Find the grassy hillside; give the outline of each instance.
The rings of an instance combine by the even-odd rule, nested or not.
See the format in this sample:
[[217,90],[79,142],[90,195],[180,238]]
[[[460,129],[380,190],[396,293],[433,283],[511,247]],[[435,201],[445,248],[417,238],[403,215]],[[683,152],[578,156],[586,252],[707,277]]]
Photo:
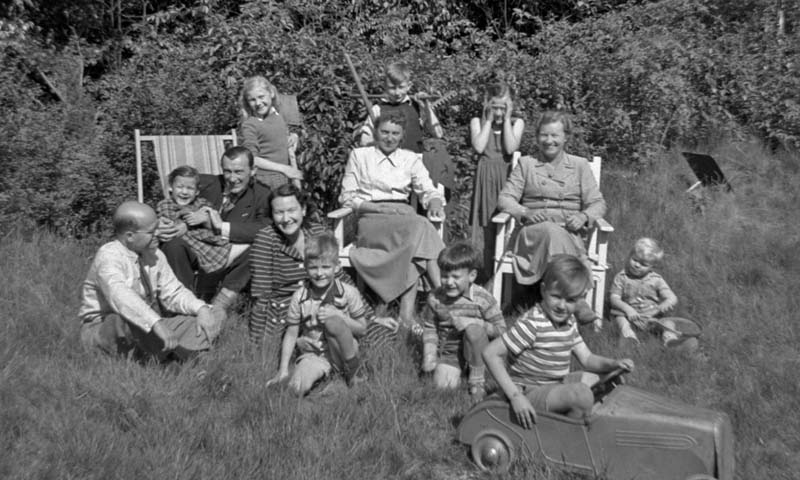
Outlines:
[[[144,366],[121,359],[90,358],[78,347],[77,292],[97,243],[78,242],[40,232],[30,235],[10,232],[0,243],[0,274],[4,280],[0,303],[6,316],[0,327],[0,471],[1,478],[360,478],[391,478],[448,479],[489,478],[476,471],[454,438],[455,425],[471,404],[466,392],[436,392],[416,375],[411,347],[398,344],[379,359],[377,373],[364,388],[299,401],[280,390],[262,386],[276,369],[276,351],[248,346],[244,321],[232,321],[216,349],[201,363],[176,373],[153,365]],[[704,323],[702,355],[690,360],[664,351],[651,338],[634,355],[638,368],[628,379],[632,385],[730,414],[737,437],[737,478],[745,480],[766,478],[790,480],[800,468],[800,416],[800,361],[797,352],[800,279],[800,235],[795,208],[800,205],[798,159],[769,155],[753,144],[732,144],[712,150],[733,184],[734,193],[709,192],[700,200],[685,195],[691,174],[676,152],[664,156],[639,172],[605,170],[602,186],[610,206],[609,220],[618,228],[611,246],[612,270],[620,268],[633,240],[642,234],[659,238],[668,254],[661,271],[681,299],[678,312]],[[583,478],[534,463],[516,465],[511,478]],[[598,335],[587,334],[587,340],[595,351],[614,355],[615,340],[610,328]]]

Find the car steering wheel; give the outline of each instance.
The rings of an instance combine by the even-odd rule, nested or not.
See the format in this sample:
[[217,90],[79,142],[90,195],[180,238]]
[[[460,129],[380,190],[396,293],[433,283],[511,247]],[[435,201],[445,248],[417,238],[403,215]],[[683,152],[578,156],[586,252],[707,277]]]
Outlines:
[[616,387],[616,386],[624,383],[623,375],[629,372],[623,368],[616,368],[602,376],[591,388],[591,390],[595,397],[595,402],[606,395]]

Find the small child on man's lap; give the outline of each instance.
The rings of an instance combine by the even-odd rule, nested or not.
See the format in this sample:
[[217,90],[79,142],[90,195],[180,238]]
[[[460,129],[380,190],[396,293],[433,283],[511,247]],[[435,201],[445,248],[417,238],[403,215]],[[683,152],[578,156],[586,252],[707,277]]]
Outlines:
[[487,367],[501,389],[509,399],[518,421],[524,428],[532,428],[536,411],[549,411],[564,414],[573,418],[582,418],[590,413],[595,399],[588,384],[580,382],[563,382],[569,373],[571,355],[575,356],[585,371],[596,373],[609,372],[619,368],[630,371],[635,367],[631,359],[613,359],[592,353],[581,337],[574,316],[576,305],[583,297],[591,284],[591,274],[587,267],[575,256],[555,255],[546,268],[541,283],[542,301],[522,316],[502,335],[490,343],[484,350],[483,357]]
[[199,185],[200,175],[194,167],[184,165],[176,168],[168,175],[169,197],[157,203],[156,211],[159,218],[159,226],[173,225],[177,222],[184,222],[187,226],[187,232],[182,236],[197,257],[200,268],[204,271],[209,273],[222,269],[234,258],[242,253],[246,249],[247,245],[232,244],[212,230],[207,211],[212,208],[210,203],[204,198],[199,195]]
[[[636,241],[627,260],[625,268],[615,276],[610,291],[611,315],[620,333],[621,340],[627,339],[639,343],[634,329],[646,332],[648,325],[648,319],[658,317],[672,310],[678,303],[677,297],[663,278],[652,269],[663,260],[664,252],[654,239],[643,237]],[[677,335],[665,329],[661,338],[666,346],[677,339]]]
[[[287,326],[282,342],[279,370],[277,375],[266,383],[268,385],[289,379],[289,388],[299,396],[304,395],[320,380],[329,375],[334,368],[343,373],[347,384],[351,386],[363,380],[357,338],[365,334],[367,327],[367,310],[360,293],[355,287],[342,282],[334,278],[341,267],[338,258],[339,246],[335,237],[328,232],[306,239],[304,264],[308,277],[292,297],[286,319]],[[294,370],[290,377],[289,364],[296,346],[299,353]]]
[[423,340],[423,372],[433,372],[434,383],[439,388],[456,388],[460,384],[463,367],[468,366],[469,372],[468,382],[470,394],[481,398],[485,392],[484,363],[481,354],[491,338],[496,338],[506,330],[505,322],[497,302],[489,292],[474,283],[481,260],[480,255],[470,243],[458,242],[442,250],[437,261],[441,274],[441,287],[429,294],[423,314],[424,327]]

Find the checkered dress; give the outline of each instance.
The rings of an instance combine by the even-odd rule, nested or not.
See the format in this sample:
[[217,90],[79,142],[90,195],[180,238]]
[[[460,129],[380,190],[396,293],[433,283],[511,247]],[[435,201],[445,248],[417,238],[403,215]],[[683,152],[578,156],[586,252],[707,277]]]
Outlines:
[[[197,256],[199,265],[202,270],[209,273],[225,268],[231,249],[230,243],[219,235],[214,234],[212,230],[199,226],[190,228],[182,237]],[[181,220],[181,214],[194,212],[203,207],[211,206],[207,200],[198,196],[191,204],[183,207],[178,205],[171,199],[166,199],[159,202],[156,209],[158,216],[174,221]]]

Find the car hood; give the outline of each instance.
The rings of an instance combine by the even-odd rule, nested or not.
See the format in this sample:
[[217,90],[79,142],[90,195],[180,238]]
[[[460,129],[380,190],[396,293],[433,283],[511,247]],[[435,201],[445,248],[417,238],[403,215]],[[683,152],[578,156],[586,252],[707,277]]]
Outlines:
[[699,422],[704,423],[708,422],[714,424],[722,420],[725,415],[720,412],[692,405],[676,400],[671,399],[630,386],[619,386],[603,399],[602,403],[596,408],[594,413],[599,416],[621,416],[629,418],[636,416],[659,416],[668,417],[674,420],[687,419],[695,423]]

